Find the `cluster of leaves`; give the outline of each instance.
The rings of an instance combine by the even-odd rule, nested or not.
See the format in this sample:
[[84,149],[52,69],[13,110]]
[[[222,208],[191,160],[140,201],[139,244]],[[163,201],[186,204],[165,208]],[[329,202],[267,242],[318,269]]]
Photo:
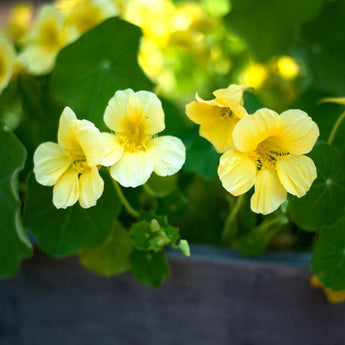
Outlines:
[[[318,177],[304,198],[290,197],[280,210],[265,218],[251,212],[247,195],[239,201],[227,194],[221,187],[217,175],[219,156],[209,142],[199,136],[197,130],[187,122],[179,106],[169,100],[162,100],[166,116],[166,134],[176,135],[184,141],[187,149],[186,163],[180,175],[162,179],[153,175],[144,188],[124,190],[125,196],[140,212],[139,218],[126,213],[121,199],[116,192],[106,169],[101,170],[106,188],[97,206],[84,210],[78,204],[66,210],[56,210],[51,202],[52,190],[37,183],[31,173],[33,152],[40,143],[55,140],[59,117],[64,106],[68,105],[82,118],[90,120],[103,130],[102,112],[115,91],[127,88],[138,90],[152,90],[154,86],[138,66],[137,59],[141,32],[137,27],[117,18],[110,19],[86,33],[59,53],[54,71],[46,76],[36,77],[21,75],[8,86],[0,96],[0,202],[2,213],[0,220],[0,278],[14,276],[18,271],[20,262],[32,254],[32,246],[27,233],[32,233],[42,250],[56,257],[78,254],[80,262],[91,271],[107,276],[120,273],[130,269],[138,279],[152,286],[159,286],[170,271],[164,252],[167,245],[189,255],[188,244],[180,238],[179,230],[170,224],[179,224],[182,237],[192,242],[233,245],[246,255],[258,255],[269,247],[308,248],[315,243],[312,261],[312,268],[324,285],[335,290],[345,289],[345,213],[345,148],[344,143],[345,123],[341,124],[334,139],[327,141],[333,126],[342,110],[340,105],[330,104],[315,105],[319,99],[326,96],[345,96],[344,49],[345,31],[342,21],[345,5],[345,0],[294,0],[283,3],[277,0],[255,1],[247,0],[217,1],[203,0],[203,4],[212,12],[222,7],[219,17],[230,11],[223,21],[232,34],[237,34],[240,38],[228,40],[229,47],[228,56],[233,68],[220,77],[208,79],[209,92],[237,81],[240,70],[250,58],[264,63],[277,56],[287,54],[294,57],[301,67],[299,84],[294,85],[296,96],[288,108],[299,108],[308,112],[319,125],[321,134],[320,141],[310,155],[317,167]],[[259,96],[245,94],[245,107],[252,112],[266,104]],[[274,96],[274,103],[287,105],[286,94],[274,92],[269,84],[266,92]],[[229,34],[222,29],[222,38]]]
[[[164,181],[155,175],[151,178],[146,191],[140,188],[127,192],[126,197],[138,206],[141,211],[148,210],[145,220],[129,217],[123,209],[123,202],[117,193],[106,168],[101,171],[106,187],[103,195],[95,207],[84,209],[77,205],[64,210],[57,210],[52,203],[52,189],[39,185],[31,172],[34,150],[42,141],[55,141],[59,117],[64,106],[69,105],[83,118],[103,126],[102,113],[108,101],[116,90],[131,88],[135,90],[152,90],[153,84],[143,73],[137,63],[137,57],[141,33],[137,27],[117,18],[111,18],[85,34],[59,53],[54,71],[49,75],[37,78],[26,75],[22,75],[12,82],[0,97],[1,110],[0,161],[1,184],[0,188],[2,216],[0,229],[2,239],[0,277],[10,277],[17,273],[22,259],[31,256],[32,246],[26,231],[32,234],[42,250],[56,257],[62,257],[78,253],[81,263],[94,272],[105,275],[117,274],[130,269],[138,279],[152,286],[159,286],[170,271],[165,256],[164,247],[171,246],[188,254],[188,243],[180,240],[179,229],[169,225],[167,218],[158,217],[156,213],[168,215],[173,220],[175,211],[169,211],[170,200],[183,197],[178,193],[176,176]],[[174,114],[175,109],[168,102],[164,102],[168,114]],[[172,119],[171,131],[178,126],[178,120]],[[150,237],[149,244],[140,239],[140,235]],[[155,232],[149,233],[152,224],[156,224]]]

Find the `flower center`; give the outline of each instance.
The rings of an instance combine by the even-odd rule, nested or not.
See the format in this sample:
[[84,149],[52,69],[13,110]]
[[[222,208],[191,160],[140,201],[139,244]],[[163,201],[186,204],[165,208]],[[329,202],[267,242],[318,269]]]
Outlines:
[[0,55],[0,81],[3,77],[4,79],[4,77],[6,73],[6,66],[7,68],[6,63],[4,57]]
[[79,173],[77,174],[81,174],[90,169],[87,163],[86,157],[81,149],[77,149],[79,150],[71,150],[67,151],[67,153],[71,161],[71,165],[69,165]]
[[219,111],[219,115],[222,117],[224,117],[231,118],[233,114],[233,113],[229,107],[220,107]]
[[134,152],[140,150],[146,151],[153,137],[147,134],[145,125],[143,123],[139,122],[134,123],[130,121],[126,121],[124,127],[124,131],[116,134],[118,140],[122,146],[124,146],[127,151]]
[[40,31],[40,43],[48,49],[52,50],[56,50],[60,48],[61,43],[60,42],[60,31],[55,22],[51,20],[52,21],[47,21],[42,27]]
[[260,170],[259,171],[264,168],[275,168],[275,167],[277,160],[283,156],[289,155],[289,153],[285,152],[279,152],[271,149],[269,145],[268,146],[265,142],[261,142],[257,147],[255,151],[256,155],[256,162],[257,170]]

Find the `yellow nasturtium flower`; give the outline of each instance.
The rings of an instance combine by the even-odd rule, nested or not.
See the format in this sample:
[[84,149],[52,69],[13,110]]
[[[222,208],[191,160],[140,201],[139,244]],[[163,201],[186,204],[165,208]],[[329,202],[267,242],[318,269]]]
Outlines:
[[84,0],[78,2],[66,15],[66,24],[76,29],[80,34],[90,29],[99,24],[106,19],[119,14],[119,10],[115,5],[112,0]]
[[12,76],[15,64],[16,58],[15,50],[14,49],[12,45],[8,40],[3,37],[0,36],[0,94],[3,90],[8,84]]
[[78,120],[72,110],[67,106],[60,117],[58,133],[58,143],[50,142],[42,143],[36,150],[34,154],[34,171],[36,179],[39,183],[45,186],[54,186],[53,191],[53,203],[56,208],[66,208],[73,205],[79,200],[81,207],[86,208],[94,206],[103,193],[104,183],[98,172],[98,166],[104,157],[105,153],[103,142],[103,137],[94,124],[86,120]]
[[131,88],[125,90],[117,91],[114,96],[109,102],[104,115],[104,120],[106,124],[115,134],[104,133],[105,143],[107,150],[107,154],[102,164],[106,166],[111,166],[110,171],[112,178],[125,187],[136,187],[144,184],[153,172],[160,176],[167,176],[175,174],[183,166],[185,159],[185,148],[181,140],[172,136],[166,136],[156,137],[157,133],[163,131],[165,127],[164,120],[164,114],[161,103],[157,96],[151,92],[143,91],[134,92]]
[[305,155],[311,151],[319,135],[319,130],[315,122],[304,112],[300,110],[287,110],[280,115],[269,109],[263,108],[239,121],[233,131],[233,139],[235,148],[229,150],[221,156],[218,170],[218,174],[224,188],[235,196],[245,193],[255,185],[255,191],[251,199],[251,209],[257,213],[268,214],[276,210],[287,199],[287,192],[298,197],[304,196],[317,176],[316,170],[313,160]]
[[60,49],[70,42],[75,36],[72,32],[65,27],[64,18],[62,14],[54,7],[50,5],[44,5],[41,9],[35,22],[30,30],[24,40],[24,48],[20,53],[18,58],[21,65],[32,74],[36,75],[40,75],[48,73],[54,68],[56,57]]
[[247,112],[243,106],[243,91],[250,89],[248,86],[236,85],[234,84],[225,89],[219,89],[213,92],[215,98],[209,101],[205,101],[196,94],[196,100],[186,105],[186,113],[190,120],[200,125],[199,135],[210,141],[219,153],[223,153],[233,147],[232,132],[234,127],[238,121],[248,115]]

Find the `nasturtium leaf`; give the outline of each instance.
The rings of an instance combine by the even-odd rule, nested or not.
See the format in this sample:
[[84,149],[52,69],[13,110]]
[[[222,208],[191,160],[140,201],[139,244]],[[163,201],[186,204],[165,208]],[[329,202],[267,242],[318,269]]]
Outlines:
[[245,39],[257,59],[262,60],[266,60],[272,56],[286,53],[298,30],[299,24],[310,20],[317,15],[320,10],[324,0],[292,0],[288,1],[272,0],[259,1],[247,0],[232,0],[232,10],[226,18],[229,28]]
[[165,278],[169,275],[170,270],[163,250],[158,252],[148,251],[141,251],[134,248],[131,254],[130,259],[131,268],[132,272],[137,279],[148,285],[152,287],[159,287],[162,283]]
[[81,208],[77,202],[74,206],[65,209],[56,209],[52,202],[52,188],[39,185],[35,180],[33,174],[30,178],[28,184],[28,196],[25,207],[24,218],[24,223],[27,229],[35,235],[42,249],[48,253],[57,257],[70,255],[84,249],[96,247],[105,241],[109,235],[114,225],[121,208],[121,202],[114,188],[110,177],[107,173],[103,173],[102,177],[105,183],[104,192],[102,196],[98,201],[96,206],[86,209]]
[[217,170],[219,162],[219,155],[211,144],[205,139],[201,137],[197,136],[190,145],[187,145],[186,161],[183,169],[188,172],[198,173],[205,178],[209,180],[214,180],[217,176]]
[[305,230],[314,231],[318,230],[323,226],[329,225],[343,215],[345,204],[345,158],[341,152],[325,143],[318,143],[309,155],[313,160],[316,166],[318,176],[305,196],[301,198],[290,196],[288,210],[290,214],[292,221],[296,223],[299,227]]
[[345,93],[345,86],[344,82],[345,74],[344,62],[345,56],[345,47],[343,43],[345,39],[344,15],[345,11],[345,2],[340,0],[334,1],[325,1],[324,6],[322,11],[314,20],[307,24],[305,24],[300,32],[297,50],[299,55],[303,56],[308,73],[309,80],[314,87],[328,93],[328,95],[338,95],[343,97]]
[[97,248],[87,249],[80,252],[78,254],[79,259],[83,266],[84,266],[95,273],[102,275],[109,276],[122,273],[128,270],[130,266],[129,259],[133,246],[128,233],[121,223],[117,222],[106,241]]
[[141,35],[140,28],[117,18],[111,18],[84,34],[75,42],[63,49],[58,55],[55,68],[52,75],[52,92],[60,101],[69,106],[81,117],[90,120],[100,127],[104,127],[103,116],[107,103],[117,90],[129,88],[136,90],[151,90],[153,84],[144,74],[138,65],[137,56]]
[[130,237],[133,242],[135,247],[139,250],[148,250],[150,245],[150,240],[154,238],[155,235],[151,228],[150,223],[146,221],[140,221],[142,222],[135,223],[131,228],[130,233]]
[[162,197],[167,195],[173,191],[176,187],[177,185],[178,175],[176,174],[169,176],[159,176],[153,173],[150,178],[146,184],[148,188],[146,191],[150,194],[156,197]]
[[326,287],[336,291],[341,290],[345,290],[345,217],[341,217],[340,219],[331,225],[321,229],[312,257],[311,264],[313,271]]
[[283,225],[288,223],[288,219],[284,215],[280,214],[275,214],[264,219],[260,224],[244,235],[239,238],[235,243],[235,247],[239,250],[244,254],[250,256],[255,256],[260,254],[265,251],[266,247],[273,236],[280,230]]
[[7,278],[16,274],[19,269],[19,264],[21,260],[30,256],[32,252],[30,243],[23,229],[20,218],[20,203],[18,193],[18,173],[23,168],[26,157],[26,150],[13,133],[0,128],[0,208],[1,212],[0,223],[0,278]]

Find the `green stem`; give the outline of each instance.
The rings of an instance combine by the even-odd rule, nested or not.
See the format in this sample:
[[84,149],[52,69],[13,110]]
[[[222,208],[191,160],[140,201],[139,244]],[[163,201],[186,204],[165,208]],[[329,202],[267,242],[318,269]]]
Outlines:
[[331,146],[335,138],[337,132],[341,124],[345,118],[345,112],[343,112],[339,117],[335,123],[332,129],[327,142]]
[[128,213],[134,217],[137,218],[139,217],[139,212],[132,207],[124,195],[120,186],[114,179],[113,182],[116,191],[123,205]]
[[142,186],[146,193],[150,195],[155,197],[156,195],[157,197],[157,193],[153,190],[152,189],[146,182],[143,186]]
[[231,236],[233,231],[233,223],[238,213],[241,208],[244,198],[244,195],[240,195],[235,202],[234,206],[233,206],[225,224],[222,235],[222,242],[227,244],[228,240],[233,236]]

